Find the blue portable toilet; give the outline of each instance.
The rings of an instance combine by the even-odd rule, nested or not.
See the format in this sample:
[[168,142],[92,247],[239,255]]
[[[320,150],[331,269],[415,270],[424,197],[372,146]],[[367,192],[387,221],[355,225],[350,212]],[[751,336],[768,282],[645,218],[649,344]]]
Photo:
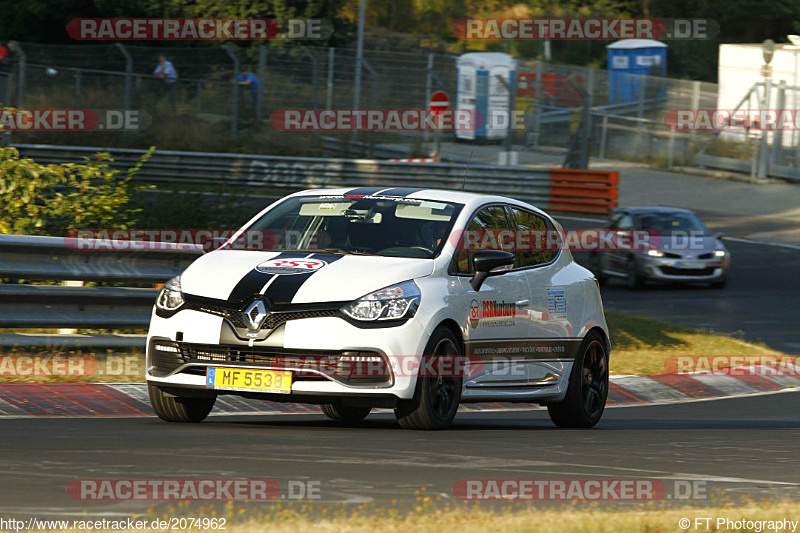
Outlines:
[[475,113],[481,117],[477,122],[478,127],[473,130],[456,130],[457,138],[467,140],[495,140],[505,138],[509,133],[508,113],[510,94],[506,87],[516,88],[517,61],[507,54],[491,52],[473,52],[461,55],[456,62],[458,85],[457,83],[456,110]]
[[[658,41],[645,39],[624,39],[608,45],[609,97],[611,104],[638,101],[642,84],[642,75],[666,77],[667,67],[666,44]],[[651,86],[647,92],[651,94],[665,95],[666,87],[661,84],[655,92]]]

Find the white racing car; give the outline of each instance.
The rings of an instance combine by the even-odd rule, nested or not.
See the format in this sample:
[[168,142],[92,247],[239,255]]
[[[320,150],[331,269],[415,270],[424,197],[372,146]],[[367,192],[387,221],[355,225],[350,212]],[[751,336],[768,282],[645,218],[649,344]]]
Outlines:
[[209,414],[219,393],[278,401],[316,403],[328,417],[353,423],[364,419],[374,407],[392,408],[403,428],[438,429],[449,426],[461,402],[525,402],[546,405],[553,423],[566,427],[591,427],[601,419],[608,392],[609,338],[596,279],[561,246],[551,246],[562,234],[561,226],[543,211],[513,199],[440,190],[366,187],[357,189],[311,190],[292,194],[262,211],[226,243],[196,260],[180,276],[169,281],[159,294],[148,334],[146,376],[152,405],[159,418],[175,422],[199,422]]

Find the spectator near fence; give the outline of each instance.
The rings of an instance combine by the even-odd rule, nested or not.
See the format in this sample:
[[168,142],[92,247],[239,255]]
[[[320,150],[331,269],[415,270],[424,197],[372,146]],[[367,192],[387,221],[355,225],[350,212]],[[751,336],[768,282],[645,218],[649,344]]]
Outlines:
[[253,108],[257,108],[258,99],[261,83],[258,77],[250,70],[246,70],[239,75],[238,80],[239,85],[245,88],[249,92],[250,98],[250,103]]
[[173,112],[176,111],[176,93],[178,74],[172,62],[168,61],[165,55],[158,55],[158,65],[154,71],[154,75],[162,80],[170,102],[170,106]]

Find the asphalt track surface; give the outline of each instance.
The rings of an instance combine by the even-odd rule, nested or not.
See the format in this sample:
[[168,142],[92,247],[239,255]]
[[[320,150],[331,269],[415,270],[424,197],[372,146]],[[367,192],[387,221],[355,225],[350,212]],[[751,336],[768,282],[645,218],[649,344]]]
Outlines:
[[[89,419],[12,419],[2,421],[0,465],[0,516],[72,517],[107,518],[145,512],[151,502],[87,502],[70,500],[65,486],[73,479],[184,479],[241,478],[277,480],[283,493],[289,480],[319,480],[322,505],[370,503],[382,505],[414,506],[417,490],[424,486],[429,494],[453,501],[453,484],[462,479],[654,479],[670,483],[674,480],[704,480],[715,502],[720,498],[800,496],[798,441],[800,437],[800,391],[758,396],[667,405],[609,408],[597,428],[589,430],[564,430],[553,427],[545,411],[460,413],[450,431],[416,432],[398,428],[391,413],[373,413],[360,427],[345,427],[318,414],[307,415],[212,417],[202,424],[168,424],[153,418]],[[156,512],[165,510],[168,504],[156,504]],[[694,506],[709,502],[691,500]]]
[[[723,226],[716,226],[714,230],[722,230],[733,238],[724,241],[732,256],[728,285],[721,290],[702,285],[665,285],[651,284],[641,290],[627,289],[624,278],[612,279],[601,289],[605,309],[642,314],[685,325],[712,329],[719,332],[735,335],[747,340],[762,342],[773,348],[792,355],[800,355],[800,336],[797,318],[800,314],[800,247],[795,248],[743,241],[739,240]],[[602,227],[596,222],[568,217],[557,217],[567,229],[593,228]],[[575,253],[576,260],[585,264],[589,256],[584,252]]]

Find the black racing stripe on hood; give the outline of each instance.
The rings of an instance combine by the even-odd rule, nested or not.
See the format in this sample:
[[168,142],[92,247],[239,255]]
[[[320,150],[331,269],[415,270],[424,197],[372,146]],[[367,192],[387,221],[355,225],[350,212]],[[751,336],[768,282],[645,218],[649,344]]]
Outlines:
[[424,189],[419,188],[403,187],[398,187],[385,190],[380,194],[383,196],[392,196],[405,197]]
[[366,196],[373,195],[377,193],[382,190],[386,189],[386,187],[361,187],[350,190],[344,193],[344,195],[362,195]]
[[[274,274],[263,273],[253,269],[242,278],[232,290],[228,298],[229,301],[240,302],[260,292],[264,285],[276,275]],[[271,259],[284,259],[306,257],[309,253],[291,252],[283,252]]]
[[[319,270],[306,274],[280,275],[274,280],[265,293],[271,302],[277,304],[287,304],[291,303],[294,297],[302,285]],[[329,264],[341,259],[344,256],[336,254],[318,253],[311,256],[310,259],[316,259],[324,261]]]

